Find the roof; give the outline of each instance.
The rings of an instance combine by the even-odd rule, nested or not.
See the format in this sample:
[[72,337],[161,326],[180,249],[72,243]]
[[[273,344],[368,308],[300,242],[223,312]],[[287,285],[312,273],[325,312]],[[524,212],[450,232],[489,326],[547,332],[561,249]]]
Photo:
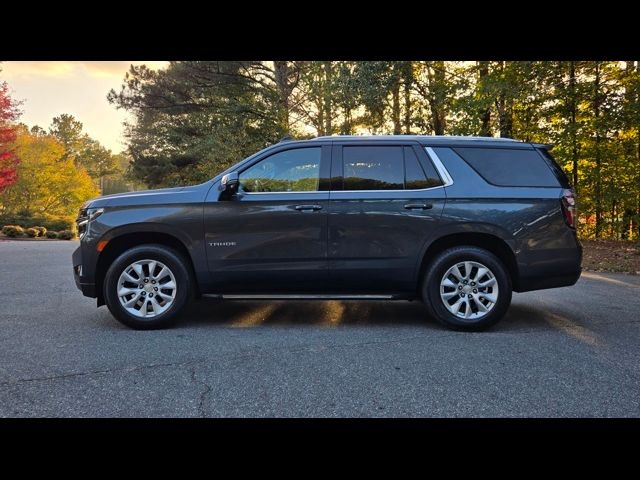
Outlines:
[[471,136],[439,136],[417,135],[377,135],[371,136],[349,135],[334,135],[332,136],[322,136],[306,140],[294,141],[297,142],[313,142],[317,141],[326,142],[336,141],[371,142],[385,142],[401,140],[409,140],[418,142],[424,145],[445,145],[449,146],[474,145],[485,145],[504,146],[527,148],[531,148],[531,144],[508,138],[485,137]]

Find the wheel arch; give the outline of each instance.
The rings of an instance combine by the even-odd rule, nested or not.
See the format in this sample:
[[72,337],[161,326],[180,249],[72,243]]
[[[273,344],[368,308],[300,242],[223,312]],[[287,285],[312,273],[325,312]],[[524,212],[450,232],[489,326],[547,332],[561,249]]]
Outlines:
[[434,239],[427,245],[423,254],[421,260],[417,274],[417,284],[421,285],[427,268],[431,261],[440,253],[449,248],[457,246],[472,246],[482,248],[496,255],[505,265],[509,274],[514,290],[518,292],[519,286],[519,272],[515,253],[511,245],[506,241],[502,237],[499,233],[478,230],[472,231],[467,230],[447,233]]
[[160,231],[142,231],[136,230],[135,232],[131,231],[127,231],[111,236],[106,245],[99,255],[97,260],[95,276],[97,301],[99,306],[104,304],[104,299],[103,288],[105,276],[109,267],[117,257],[127,250],[134,247],[148,244],[161,245],[168,247],[176,251],[185,259],[187,268],[191,277],[196,290],[196,295],[200,295],[200,289],[198,279],[195,270],[192,257],[185,243],[174,235]]

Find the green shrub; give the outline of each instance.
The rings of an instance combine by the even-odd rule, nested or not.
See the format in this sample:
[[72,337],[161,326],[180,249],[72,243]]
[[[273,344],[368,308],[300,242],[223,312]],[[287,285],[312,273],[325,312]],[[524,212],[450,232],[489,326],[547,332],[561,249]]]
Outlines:
[[49,230],[59,231],[64,230],[70,230],[75,231],[75,219],[70,218],[50,217],[39,215],[31,216],[31,217],[16,215],[2,215],[0,218],[0,225],[20,225],[26,228],[41,226]]
[[35,226],[31,228],[38,230],[38,237],[44,237],[46,234],[47,230],[48,229],[42,226]]
[[46,238],[53,239],[59,238],[57,232],[49,230],[49,231],[46,232]]
[[27,236],[34,238],[38,236],[39,235],[39,231],[37,229],[33,228],[28,228],[26,231]]
[[15,225],[4,225],[2,228],[2,233],[6,235],[8,230],[15,228]]
[[74,238],[75,236],[74,232],[70,230],[64,230],[60,232],[58,232],[58,238],[61,239],[66,240],[70,240]]
[[21,236],[24,234],[24,230],[21,226],[15,225],[5,225],[2,229],[2,233],[5,235],[9,237],[16,237]]

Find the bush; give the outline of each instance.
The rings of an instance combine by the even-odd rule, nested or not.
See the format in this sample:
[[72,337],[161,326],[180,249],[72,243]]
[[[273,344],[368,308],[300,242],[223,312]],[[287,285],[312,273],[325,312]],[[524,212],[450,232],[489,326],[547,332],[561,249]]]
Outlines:
[[33,228],[28,228],[26,231],[26,233],[29,237],[34,238],[38,236],[39,235],[39,231],[37,229]]
[[21,226],[15,225],[5,225],[2,229],[2,233],[5,235],[9,237],[16,237],[21,236],[24,234],[24,230]]
[[38,237],[43,237],[45,236],[47,232],[47,228],[46,228],[42,226],[34,226],[33,228],[37,230],[38,230]]
[[59,231],[64,230],[75,230],[75,219],[58,217],[50,217],[39,215],[32,216],[30,217],[18,215],[2,215],[0,218],[0,225],[20,225],[26,228],[41,226],[49,230]]
[[57,232],[53,231],[47,231],[45,235],[46,235],[46,238],[53,239],[59,238]]
[[58,233],[58,238],[61,239],[66,240],[70,240],[74,238],[75,236],[74,232],[70,230],[64,230]]

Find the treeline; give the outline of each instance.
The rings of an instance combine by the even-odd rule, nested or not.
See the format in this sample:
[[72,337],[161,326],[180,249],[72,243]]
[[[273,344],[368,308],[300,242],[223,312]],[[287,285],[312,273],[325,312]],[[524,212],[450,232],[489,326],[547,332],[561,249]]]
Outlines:
[[497,136],[554,144],[553,154],[567,171],[579,196],[581,234],[586,237],[628,239],[640,239],[640,66],[638,61],[451,62],[406,61],[328,62],[173,62],[161,72],[132,66],[120,91],[110,91],[108,101],[135,114],[126,131],[129,152],[133,160],[132,175],[150,186],[175,185],[206,180],[236,161],[288,135],[298,138],[337,134],[436,134]]
[[23,124],[15,124],[5,127],[12,129],[11,142],[2,147],[13,158],[11,182],[5,182],[0,195],[0,223],[27,226],[34,224],[41,225],[54,230],[72,229],[79,208],[84,201],[104,193],[110,182],[119,179],[128,166],[129,158],[124,154],[114,154],[84,132],[82,124],[71,115],[63,114],[54,118],[47,130],[39,126],[28,127]]

